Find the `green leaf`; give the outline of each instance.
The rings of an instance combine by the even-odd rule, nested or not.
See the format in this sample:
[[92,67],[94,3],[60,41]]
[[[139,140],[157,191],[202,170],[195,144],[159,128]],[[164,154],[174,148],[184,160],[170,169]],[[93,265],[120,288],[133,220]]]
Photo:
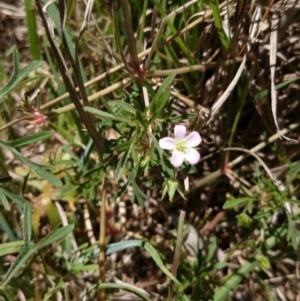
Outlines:
[[[186,45],[186,44],[183,39],[179,36],[176,40],[176,41],[179,45],[182,51],[188,60],[192,59],[191,58],[191,56]],[[155,7],[161,15],[161,17],[166,17],[167,15],[166,11],[162,5],[162,2],[157,0],[151,0],[155,6]],[[167,19],[167,23],[169,28],[173,34],[177,34],[178,33],[176,28],[173,23],[171,19]]]
[[171,274],[171,272],[166,269],[158,253],[155,249],[150,243],[139,240],[130,240],[128,241],[120,242],[111,244],[107,246],[107,249],[106,254],[109,255],[115,252],[121,251],[132,247],[144,247],[155,262],[162,271],[177,284],[180,285],[179,281]]
[[82,177],[85,178],[91,177],[91,176],[95,174],[99,174],[103,168],[102,166],[98,166],[100,167],[96,167],[89,170],[82,174]]
[[26,261],[28,259],[36,252],[40,249],[46,246],[63,238],[68,234],[74,229],[74,225],[69,225],[55,230],[48,235],[48,236],[43,239],[37,244],[32,244],[28,247],[24,245],[22,250],[17,258],[14,263],[8,271],[3,279],[4,279],[0,286],[0,289],[4,289],[5,286],[19,269],[21,268]]
[[157,95],[165,93],[168,88],[169,90],[170,85],[172,84],[175,77],[176,77],[176,73],[173,73],[171,74],[164,80],[159,89]]
[[18,84],[19,83],[34,70],[35,70],[43,65],[45,63],[42,61],[34,61],[25,67],[20,71],[19,70],[19,56],[18,52],[15,48],[13,54],[13,74],[9,81],[0,91],[0,103],[4,100],[4,96],[15,88]]
[[143,111],[141,110],[137,110],[136,113],[136,119],[141,126],[143,127],[141,128],[147,128],[147,121],[149,120],[146,120],[146,117]]
[[119,191],[114,195],[114,199],[117,199],[123,195],[127,190],[128,186],[130,183],[131,182],[130,179],[128,179],[125,184],[123,184],[121,188],[117,190]]
[[120,152],[127,151],[125,150],[129,149],[130,146],[131,148],[132,140],[130,140],[123,143],[120,143],[116,144],[116,146],[114,148],[115,151]]
[[100,110],[90,107],[84,107],[85,110],[90,113],[99,118],[106,120],[117,121],[126,123],[133,126],[135,125],[132,121],[126,118],[112,115],[112,114]]
[[[239,284],[245,276],[249,274],[258,264],[258,262],[255,257],[256,253],[248,262],[244,263],[242,267],[237,271],[234,274],[221,288],[215,291],[212,301],[224,301],[228,299],[228,297],[229,293],[233,291]],[[270,237],[265,241],[264,245],[264,249],[267,250],[272,248],[282,240],[286,236],[287,230],[285,229],[285,225],[282,226],[275,231],[274,235]]]
[[132,173],[130,177],[130,182],[133,190],[132,192],[132,196],[131,200],[133,203],[136,198],[137,200],[139,205],[143,208],[144,206],[144,201],[147,197],[146,196],[141,190],[138,186],[134,178],[134,176]]
[[82,186],[78,185],[76,185],[69,187],[65,187],[61,190],[60,194],[55,198],[57,199],[61,199],[65,197],[65,196],[69,196],[74,195],[76,194],[76,190],[80,188]]
[[181,170],[185,172],[186,173],[190,174],[194,174],[198,172],[198,170],[195,166],[188,164],[183,164],[181,168]]
[[223,26],[219,8],[219,4],[218,0],[211,0],[209,1],[213,12],[214,22],[217,29],[218,34],[222,43],[224,47],[228,50],[230,46],[230,41],[225,32]]
[[223,209],[227,209],[240,207],[241,206],[249,202],[255,200],[254,198],[246,197],[242,197],[240,198],[236,198],[228,200],[227,200],[223,206]]
[[99,269],[99,265],[97,264],[76,264],[76,265],[72,267],[72,271],[75,272],[92,271],[98,270]]
[[183,192],[177,179],[175,178],[167,178],[164,183],[163,185],[163,189],[162,200],[165,196],[167,192],[168,194],[169,200],[172,201],[176,192],[176,191],[185,199],[184,193]]
[[3,281],[0,286],[0,289],[4,289],[5,286],[19,269],[20,269],[28,258],[34,254],[37,250],[36,246],[34,245],[32,245],[28,248],[24,248],[24,245],[22,250],[23,251],[21,251],[13,264],[6,274]]
[[161,270],[163,272],[175,283],[180,286],[180,284],[179,282],[172,273],[168,270],[167,270],[162,261],[158,253],[155,249],[150,243],[146,242],[145,242],[143,246],[147,251],[152,258],[156,263]]
[[123,290],[128,291],[138,296],[144,300],[146,301],[150,301],[153,299],[147,298],[149,297],[142,293],[138,290],[134,289],[132,286],[122,285],[124,284],[107,283],[103,283],[101,284],[97,284],[89,286],[89,287],[82,292],[80,296],[80,300],[83,300],[86,295],[88,295],[95,290],[106,289],[119,289]]
[[56,187],[62,187],[63,185],[63,184],[60,179],[55,176],[43,168],[39,165],[20,155],[17,155],[15,154],[18,159],[26,164],[37,174],[42,178],[47,180],[53,185]]
[[2,141],[0,141],[0,146],[1,146],[10,150],[15,156],[18,159],[29,166],[34,172],[44,179],[48,180],[51,184],[57,187],[62,187],[63,185],[60,179],[59,179],[55,176],[46,170],[47,167],[47,169],[51,169],[55,168],[49,165],[43,165],[35,163],[26,158],[22,155],[13,147],[12,147],[10,143],[6,143]]
[[[106,251],[106,255],[109,255],[113,253],[117,252],[134,247],[142,247],[144,242],[141,240],[129,240],[127,241],[123,241],[115,243],[110,243],[112,244],[107,245]],[[98,253],[94,255],[97,257],[98,257]],[[98,251],[99,253],[99,248]]]
[[[163,272],[177,284],[180,285],[179,281],[172,275],[170,271],[167,270],[162,261],[158,253],[155,249],[150,243],[142,241],[143,240],[127,240],[129,241],[125,241],[114,243],[107,245],[106,254],[107,255],[124,250],[129,248],[136,247],[144,247],[155,262],[162,271]],[[97,258],[99,254],[99,249],[98,249],[93,252],[93,258]]]
[[17,241],[0,244],[0,257],[10,254],[17,253],[19,253],[23,247],[24,243],[24,241],[22,240],[18,241]]
[[84,172],[86,171],[85,165],[83,163],[80,159],[74,152],[70,150],[69,146],[65,145],[63,145],[62,148],[62,150],[68,154],[75,162],[71,163],[74,164]]
[[36,142],[45,140],[52,136],[52,132],[48,131],[44,131],[46,132],[42,132],[24,137],[21,138],[9,143],[8,144],[12,147],[16,148],[21,147],[27,145],[31,143],[35,143]]
[[24,209],[23,228],[24,247],[25,248],[29,248],[31,240],[32,230],[32,221],[31,219],[33,207],[30,203],[25,203]]
[[170,96],[170,91],[169,87],[172,83],[176,75],[176,74],[173,73],[166,78],[155,95],[151,101],[150,106],[150,108],[152,115],[148,122],[150,124],[155,120],[162,114],[162,110],[165,108]]
[[7,211],[10,211],[11,207],[10,209],[10,205],[5,195],[1,190],[0,193],[0,199],[2,203],[2,204]]
[[121,159],[118,163],[116,169],[116,179],[119,180],[120,180],[124,173],[129,156],[130,156],[131,152],[136,140],[136,136],[132,136],[134,137],[130,140],[130,144],[128,149],[126,150]]
[[9,241],[15,241],[17,240],[16,236],[14,232],[14,230],[11,226],[7,221],[6,219],[7,213],[0,210],[0,224],[1,232],[6,234]]
[[28,30],[27,30],[29,41],[30,47],[30,51],[33,59],[39,59],[40,52],[39,51],[39,44],[37,31],[35,7],[33,1],[29,0],[25,0],[26,21]]
[[250,228],[251,225],[253,220],[252,219],[250,216],[243,212],[241,213],[240,214],[236,216],[238,223],[238,225],[246,228]]
[[24,207],[27,202],[28,204],[28,201],[18,195],[15,194],[7,190],[1,186],[0,187],[0,193],[5,195],[5,196],[9,198],[13,201],[19,206],[22,208]]
[[67,235],[74,230],[74,225],[68,225],[61,228],[57,229],[50,233],[47,237],[40,241],[37,245],[40,248],[42,248],[52,243],[62,239]]
[[225,262],[218,262],[213,265],[213,270],[216,271],[214,270],[224,269],[227,265],[227,263]]
[[253,258],[248,261],[248,262],[244,263],[242,267],[224,284],[221,288],[216,290],[213,297],[213,301],[223,301],[227,300],[229,293],[235,289],[245,276],[249,274],[257,265],[257,261]]
[[106,100],[105,99],[104,97],[100,96],[101,101],[105,108],[107,109],[108,113],[112,114],[113,116],[114,114],[114,112],[113,111]]
[[17,79],[17,77],[19,69],[19,54],[17,49],[15,48],[13,52],[13,73],[9,81],[0,91],[0,104],[2,101],[3,96],[5,96],[9,91],[13,89],[13,86]]
[[65,286],[63,277],[60,277],[58,283],[55,285],[49,290],[48,290],[43,299],[43,301],[48,301],[53,295],[53,294]]
[[195,113],[185,113],[178,115],[171,118],[169,118],[170,122],[174,123],[175,124],[181,123],[185,120],[189,120],[194,119],[199,117],[199,115]]
[[45,62],[43,61],[34,61],[32,62],[26,66],[20,71],[19,71],[17,80],[13,88],[16,87],[19,82],[21,82],[21,80],[27,76],[33,71],[43,66]]
[[109,101],[108,104],[111,108],[112,106],[113,111],[115,111],[115,109],[118,109],[128,113],[134,116],[135,114],[135,109],[129,104],[123,101],[119,101],[111,100],[113,101]]
[[296,225],[294,221],[293,221],[290,213],[286,211],[286,213],[288,220],[288,240],[291,240],[292,245],[295,251],[296,249],[297,251],[298,245],[297,241],[298,237],[296,230]]
[[217,240],[215,236],[213,236],[210,241],[208,249],[208,253],[205,260],[206,260],[207,263],[210,263],[211,262],[213,258],[216,253],[217,247]]
[[[279,89],[286,87],[284,86],[288,86],[291,83],[300,79],[300,77],[296,77],[290,80],[285,81],[276,85],[275,88],[277,90],[281,90]],[[267,96],[271,94],[270,90],[265,90],[258,93],[253,97],[253,101],[255,101],[259,99]]]
[[257,254],[256,257],[255,257],[258,263],[258,264],[262,270],[266,272],[271,266],[269,259],[265,256],[261,254]]
[[5,277],[12,277],[13,275],[26,259],[30,249],[32,246],[31,244],[30,246],[32,230],[31,216],[32,208],[33,208],[31,204],[27,202],[24,207],[23,231],[24,242],[22,250],[17,259],[15,263],[17,262],[17,264],[8,271],[8,275]]

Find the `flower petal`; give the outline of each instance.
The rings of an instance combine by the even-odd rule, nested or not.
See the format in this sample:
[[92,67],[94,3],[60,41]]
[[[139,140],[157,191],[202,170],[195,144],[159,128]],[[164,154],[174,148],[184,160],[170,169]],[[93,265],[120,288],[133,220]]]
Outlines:
[[184,139],[186,135],[186,127],[183,125],[176,125],[174,129],[174,136],[175,140],[177,140]]
[[186,145],[188,148],[191,148],[199,145],[202,141],[202,139],[199,133],[195,131],[191,132],[185,139]]
[[185,157],[186,160],[192,165],[194,165],[198,163],[200,159],[200,153],[196,150],[192,148],[191,148],[187,150],[184,157]]
[[163,138],[159,140],[159,144],[160,148],[168,150],[174,150],[176,145],[175,140],[173,138],[169,137],[164,137],[166,138]]
[[181,166],[184,160],[185,155],[184,153],[179,151],[175,149],[172,154],[171,160],[171,164],[176,168]]

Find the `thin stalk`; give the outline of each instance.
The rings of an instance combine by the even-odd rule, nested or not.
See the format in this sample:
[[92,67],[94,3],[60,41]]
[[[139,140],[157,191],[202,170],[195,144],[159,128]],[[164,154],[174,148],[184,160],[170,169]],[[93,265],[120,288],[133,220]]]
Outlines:
[[[70,75],[66,64],[61,52],[57,46],[53,38],[51,33],[51,29],[45,16],[40,2],[39,0],[36,0],[36,4],[44,26],[49,43],[58,65],[59,69],[65,85],[70,95],[70,97],[82,121],[85,125],[87,129],[95,144],[99,157],[100,162],[104,161],[102,157],[105,151],[105,149],[102,138],[97,130],[95,125],[90,119],[84,110],[82,105],[80,101],[80,98],[76,90],[76,87]],[[59,2],[60,12],[62,16],[61,25],[61,29],[63,30],[64,21],[65,17],[64,12],[64,2]],[[62,30],[62,35],[63,43],[65,46],[65,38]],[[68,48],[64,49],[68,51]]]
[[139,52],[140,51],[143,49],[143,43],[144,33],[146,18],[146,13],[148,5],[148,0],[144,0],[143,2],[144,2],[143,8],[143,12],[140,19],[141,21],[139,28],[139,34],[137,43]]
[[[255,64],[256,63],[252,62],[250,70],[250,73],[244,86],[244,88],[239,99],[240,103],[237,113],[235,114],[235,118],[231,129],[230,136],[228,140],[228,147],[231,147],[232,145],[233,139],[237,129],[238,123],[240,119],[242,111],[243,108],[246,100],[246,97],[249,91],[249,87],[254,75],[255,68]],[[226,152],[224,162],[224,164],[227,164],[229,160],[230,152]]]
[[[157,9],[154,9],[153,13],[153,17],[151,27],[151,38],[154,38],[152,45],[150,49],[149,54],[147,58],[144,66],[146,70],[148,70],[153,54],[157,48],[157,46],[163,31],[165,27],[166,22],[164,18],[156,35],[155,32],[155,19],[157,15]],[[155,35],[155,39],[154,37]]]
[[176,246],[175,251],[172,268],[171,273],[176,277],[178,268],[181,251],[183,239],[183,232],[185,216],[185,211],[181,210],[180,213],[178,222],[177,235]]
[[[99,244],[100,248],[99,257],[99,284],[105,283],[105,272],[106,250],[106,197],[105,182],[105,178],[106,177],[102,176],[101,195],[100,219],[100,229]],[[99,300],[104,301],[106,300],[106,291],[103,289],[99,291]]]
[[[173,262],[171,273],[176,277],[180,258],[181,250],[182,247],[184,227],[185,213],[182,209],[180,212],[178,223],[177,233],[177,237]],[[173,283],[170,283],[170,287],[168,296],[168,300],[171,301],[173,297],[173,293],[174,287]]]
[[[177,34],[178,33],[176,29],[171,21],[171,18],[175,16],[177,14],[181,12],[189,6],[190,5],[186,4],[180,7],[175,11],[168,15],[167,16],[161,4],[156,0],[152,0],[156,8],[161,15],[165,20],[173,34]],[[182,38],[178,35],[176,38],[179,46],[184,54],[184,56],[188,59],[189,63],[193,64],[192,63],[192,61],[193,61],[189,52]],[[195,0],[194,1],[190,1],[190,4],[192,4],[197,1]]]
[[131,22],[131,16],[129,11],[129,7],[128,0],[121,0],[121,4],[123,12],[124,18],[124,23],[128,42],[128,46],[131,58],[131,62],[132,66],[134,72],[138,72],[140,69],[139,60],[136,45],[136,40],[135,40]]
[[117,47],[118,51],[119,50],[123,64],[123,66],[120,65],[119,70],[123,67],[129,72],[130,69],[123,51],[120,35],[118,18],[117,9],[117,4],[114,4],[112,8],[113,18],[115,34],[115,40]]
[[[80,301],[81,299],[77,291],[74,286],[70,283],[69,283],[67,287],[68,289],[68,291],[70,291],[75,299],[75,301]],[[69,300],[64,300],[67,301]]]

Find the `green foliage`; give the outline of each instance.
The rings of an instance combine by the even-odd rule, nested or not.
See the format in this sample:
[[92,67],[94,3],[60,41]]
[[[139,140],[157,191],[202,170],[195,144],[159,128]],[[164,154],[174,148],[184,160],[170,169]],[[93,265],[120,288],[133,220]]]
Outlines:
[[174,197],[176,192],[179,192],[182,198],[185,199],[184,194],[180,185],[177,179],[173,178],[167,178],[164,183],[163,185],[163,189],[162,198],[164,198],[166,194],[168,194],[169,200],[172,201]]
[[6,85],[0,89],[0,102],[1,104],[4,100],[4,96],[6,95],[14,89],[19,85],[21,84],[22,80],[26,77],[33,71],[42,66],[45,63],[42,61],[34,61],[29,64],[21,70],[19,70],[19,54],[17,49],[14,49],[13,54],[13,73],[10,79]]
[[24,243],[23,239],[22,241],[17,241],[5,243],[1,244],[0,249],[0,256],[6,256],[4,255],[12,254],[20,252],[24,244]]
[[[299,153],[291,141],[282,143],[275,134],[269,137],[266,128],[272,133],[273,122],[268,124],[267,96],[271,94],[266,74],[269,67],[264,66],[261,59],[272,55],[270,48],[260,42],[268,38],[267,22],[255,32],[259,46],[251,49],[251,63],[246,51],[250,44],[240,33],[250,38],[248,28],[257,23],[250,18],[251,12],[247,0],[232,6],[228,1],[207,0],[199,1],[121,1],[107,1],[96,3],[90,12],[82,1],[57,1],[48,7],[44,22],[53,29],[52,40],[40,36],[35,23],[36,15],[32,1],[24,0],[31,57],[36,61],[42,55],[47,62],[33,61],[21,70],[18,51],[14,48],[11,77],[0,91],[0,102],[3,106],[3,122],[15,122],[15,107],[21,93],[40,90],[48,126],[53,130],[19,137],[20,133],[15,129],[0,141],[0,236],[1,276],[0,295],[6,300],[15,301],[19,287],[27,300],[82,299],[98,299],[100,289],[110,293],[119,290],[127,291],[144,300],[152,300],[152,294],[127,283],[112,283],[112,278],[119,279],[127,270],[138,283],[139,256],[131,256],[133,248],[156,265],[156,275],[149,270],[143,280],[156,281],[163,289],[150,288],[164,300],[225,301],[252,283],[270,300],[275,299],[268,272],[285,258],[298,262],[299,236]],[[189,129],[199,131],[203,125],[203,163],[193,167],[185,164],[178,170],[170,164],[170,153],[159,148],[159,139],[169,135],[175,124],[186,123]],[[295,72],[289,65],[280,69],[276,87],[280,101],[284,100],[284,113],[281,122],[287,126],[286,131],[297,129],[298,123],[292,124],[290,113],[297,103],[289,101],[297,88],[299,77],[289,78]],[[186,210],[189,222],[195,227],[194,234],[187,226],[185,244],[173,243],[172,229],[176,226],[177,210]],[[111,256],[108,262],[99,263],[98,233],[104,223],[98,212],[106,205],[107,228],[105,256]],[[202,116],[214,108],[230,85],[225,111],[217,110],[209,122]],[[106,282],[99,284],[99,266],[109,264],[116,273]],[[17,164],[27,166],[40,177],[15,176]],[[232,81],[242,57],[249,59],[243,67],[244,72],[232,87]],[[244,3],[245,17],[239,24],[235,23],[240,15],[232,11]],[[39,164],[22,150],[43,156],[47,164]],[[282,49],[281,64],[296,60]],[[190,182],[189,192],[183,192],[182,182],[188,175]],[[242,146],[243,155],[236,159],[234,145]],[[44,72],[32,79],[32,73],[42,66]],[[122,257],[129,254],[134,266],[129,266]],[[65,79],[67,72],[74,89],[73,94]],[[264,13],[264,22],[272,12],[272,4]],[[93,150],[99,141],[103,142],[103,151]],[[257,119],[252,102],[263,119]],[[265,168],[262,172],[250,155]],[[45,146],[41,155],[36,144]],[[290,38],[295,26],[288,26]],[[273,171],[279,178],[274,186]],[[57,59],[53,45],[60,51]],[[225,156],[220,149],[228,146]],[[75,97],[79,101],[74,112]],[[269,256],[272,248],[277,256]],[[92,10],[95,18],[87,17]],[[236,260],[236,252],[243,258]],[[294,45],[287,44],[290,52]],[[38,45],[40,37],[44,47]],[[125,14],[127,4],[130,14]]]
[[[109,255],[124,250],[135,247],[139,247],[144,248],[154,261],[163,273],[172,280],[175,284],[180,285],[179,281],[173,276],[165,266],[162,261],[160,256],[157,251],[150,243],[140,240],[130,240],[110,244],[108,244],[106,250],[106,254]],[[76,274],[82,271],[94,271],[98,269],[98,265],[89,263],[92,258],[98,258],[100,250],[94,246],[88,246],[84,245],[80,248],[82,252],[76,256],[69,262],[67,262],[67,267],[68,271]],[[98,286],[92,286],[82,293],[82,297],[89,292],[99,288]],[[111,286],[108,283],[102,286],[108,288],[128,288],[125,286]],[[134,289],[130,291],[136,292]]]
[[0,289],[4,289],[4,288],[10,280],[18,271],[27,260],[39,250],[47,246],[48,245],[58,241],[62,239],[75,228],[73,225],[66,226],[55,230],[47,237],[36,244],[27,244],[28,238],[31,234],[25,231],[29,229],[29,224],[31,224],[31,220],[25,220],[24,223],[24,233],[27,237],[25,239],[23,247],[16,260],[9,270],[6,274],[4,279],[0,285]]
[[144,206],[145,195],[139,187],[139,182],[147,181],[147,177],[151,169],[157,166],[162,166],[165,180],[163,198],[168,193],[169,199],[172,200],[177,192],[184,196],[179,184],[174,178],[174,168],[171,167],[169,161],[158,145],[157,138],[160,133],[164,123],[170,121],[168,116],[164,116],[164,109],[172,104],[172,99],[170,96],[170,87],[176,75],[172,74],[166,78],[157,91],[149,91],[150,105],[142,111],[134,92],[129,97],[128,102],[107,101],[102,100],[107,112],[89,107],[85,107],[85,110],[101,120],[99,124],[102,129],[106,127],[111,127],[118,133],[119,137],[116,141],[107,141],[107,151],[104,156],[107,160],[105,164],[105,169],[113,169],[116,173],[116,178],[119,182],[124,175],[128,175],[128,181],[124,183],[123,188],[118,192],[117,197],[120,197],[126,190],[129,185],[133,188],[132,202],[136,199],[141,206]]
[[[216,255],[218,247],[216,238],[212,238],[208,245],[207,251],[203,249],[203,241],[200,239],[197,240],[197,245],[194,246],[194,251],[196,256],[192,264],[187,262],[182,262],[179,268],[180,279],[183,283],[182,287],[187,289],[185,290],[179,290],[178,300],[208,300],[213,294],[213,289],[216,285],[218,283],[214,277],[214,274],[219,270],[221,270],[226,267],[226,262],[217,262]],[[192,292],[190,295],[187,291],[192,287]]]
[[91,286],[84,290],[80,297],[83,298],[88,294],[94,291],[94,290],[109,289],[120,289],[133,293],[137,296],[147,301],[151,301],[148,296],[140,292],[139,290],[135,289],[128,285],[117,284],[111,283],[104,283],[100,284],[96,284]]
[[36,173],[42,178],[47,180],[55,186],[58,187],[62,187],[62,182],[55,176],[46,170],[49,169],[53,169],[53,167],[48,165],[44,165],[38,164],[28,159],[16,150],[15,145],[19,146],[20,145],[25,145],[34,141],[34,142],[39,141],[45,139],[49,137],[49,133],[44,133],[46,134],[40,134],[29,136],[25,138],[23,138],[12,143],[8,143],[1,141],[0,142],[0,146],[5,148],[11,151],[15,156],[18,159],[27,165]]
[[249,228],[251,226],[252,222],[252,220],[250,216],[245,213],[242,213],[238,215],[237,218],[238,225],[242,227]]
[[221,15],[220,16],[219,4],[218,0],[211,0],[209,1],[212,9],[214,18],[215,26],[218,32],[218,34],[222,43],[224,47],[228,50],[230,46],[230,40],[227,36],[223,27]]
[[[0,187],[0,198],[4,207],[8,210],[10,210],[11,206],[7,199],[8,198],[14,202],[15,202],[19,209],[23,211],[23,220],[22,224],[23,236],[23,241],[10,243],[5,243],[1,245],[1,256],[11,253],[20,252],[15,261],[5,275],[5,276],[0,285],[0,290],[3,290],[9,282],[23,266],[28,259],[38,251],[48,245],[60,240],[73,230],[74,226],[68,226],[55,230],[46,237],[37,243],[36,244],[32,242],[32,212],[33,208],[32,204],[17,194],[1,186]],[[12,142],[6,142],[0,141],[0,146],[12,152],[18,160],[26,164],[39,175],[44,179],[49,181],[53,185],[57,187],[62,187],[62,181],[48,171],[48,169],[53,169],[52,166],[38,164],[33,162],[22,155],[16,148],[20,148],[27,145],[48,139],[53,134],[49,132],[43,132],[21,138]],[[7,223],[3,219],[0,224],[4,225],[8,229],[8,233],[10,233]],[[13,239],[13,233],[9,236]]]
[[[265,261],[265,257],[259,254],[245,263],[243,265],[222,287],[216,291],[212,300],[215,301],[225,301],[231,291],[235,289],[242,280],[247,275],[259,264],[258,260],[261,260],[260,264],[263,264],[264,268],[268,266]],[[284,238],[286,234],[286,229],[283,227],[279,227],[274,233],[274,235],[269,237],[266,241],[264,245],[264,251],[272,248]]]
[[36,16],[33,2],[30,0],[25,0],[26,22],[27,21],[28,34],[30,43],[30,49],[32,57],[34,60],[38,60],[40,57],[40,55],[38,47],[38,37],[36,21]]

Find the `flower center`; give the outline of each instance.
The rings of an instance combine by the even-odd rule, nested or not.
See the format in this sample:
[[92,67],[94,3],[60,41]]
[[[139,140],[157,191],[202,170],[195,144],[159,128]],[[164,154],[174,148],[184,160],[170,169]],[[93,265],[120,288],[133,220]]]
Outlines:
[[178,140],[176,143],[176,149],[181,152],[185,152],[187,148],[185,140]]

